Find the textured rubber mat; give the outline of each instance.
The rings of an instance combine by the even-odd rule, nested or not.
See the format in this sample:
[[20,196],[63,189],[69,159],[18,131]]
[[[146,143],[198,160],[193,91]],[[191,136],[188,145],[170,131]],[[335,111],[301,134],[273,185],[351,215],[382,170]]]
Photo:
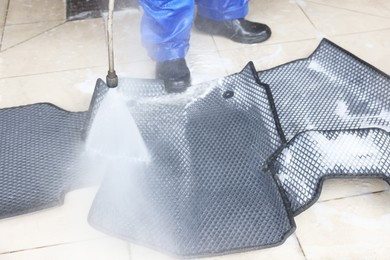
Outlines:
[[259,72],[260,80],[270,85],[278,114],[280,122],[288,140],[303,131],[310,130],[337,130],[371,128],[380,128],[388,131],[390,120],[389,76],[380,71],[329,41],[324,39],[317,49],[309,58],[292,62],[266,71]]
[[323,179],[329,178],[351,177],[378,178],[383,178],[390,184],[390,137],[387,132],[379,129],[361,129],[363,130],[329,131],[308,131],[301,134],[294,138],[277,158],[273,165],[273,169],[276,174],[280,185],[284,190],[290,204],[291,210],[296,214],[301,212],[313,203],[319,197]]
[[[90,212],[89,221],[95,227],[113,235],[176,255],[190,257],[216,255],[268,247],[282,243],[295,228],[293,216],[310,206],[319,196],[322,182],[325,178],[350,177],[381,178],[390,183],[389,161],[390,151],[389,127],[390,117],[390,77],[327,40],[323,40],[318,48],[309,58],[295,61],[266,71],[256,72],[251,62],[241,72],[222,79],[191,87],[185,93],[165,95],[163,83],[155,80],[121,79],[118,89],[124,97],[150,153],[151,162],[119,161],[113,171],[106,174]],[[64,193],[80,184],[79,158],[84,139],[102,101],[109,90],[102,80],[98,80],[89,112],[68,112],[49,104],[38,104],[0,110],[1,133],[0,176],[0,218],[30,212],[61,203]]]
[[[135,119],[151,155],[151,163],[130,163],[130,171],[114,171],[106,175],[91,210],[89,220],[92,225],[108,233],[179,256],[194,257],[223,254],[272,246],[280,244],[295,228],[293,217],[313,203],[319,195],[323,178],[351,177],[382,178],[389,182],[389,158],[390,150],[387,130],[390,119],[390,106],[389,102],[390,80],[388,76],[327,40],[323,40],[318,48],[309,58],[295,61],[266,71],[255,73],[251,63],[241,73],[235,74],[218,81],[192,87],[184,94],[164,95],[162,84],[155,81],[122,80],[118,90],[128,97],[128,106]],[[97,90],[106,88],[103,82],[98,82]]]
[[389,170],[388,161],[390,150],[388,144],[390,140],[387,132],[390,128],[390,77],[329,41],[324,39],[318,48],[309,58],[292,62],[269,70],[258,73],[260,79],[270,85],[282,128],[288,140],[293,139],[281,154],[271,168],[276,175],[287,196],[293,212],[297,214],[312,204],[319,195],[322,182],[325,178],[334,177],[359,177],[382,178],[389,182]]
[[64,194],[76,185],[77,173],[76,166],[81,143],[81,134],[83,125],[86,119],[87,112],[68,112],[49,104],[43,103],[0,110],[0,144],[0,218],[12,216],[30,212],[56,205],[62,202]]
[[[116,235],[178,255],[195,256],[233,252],[247,248],[255,248],[280,242],[290,230],[292,225],[277,186],[270,174],[262,171],[263,163],[282,143],[276,124],[274,110],[268,101],[270,97],[267,87],[259,83],[254,68],[249,64],[242,72],[225,78],[219,82],[211,82],[178,95],[162,95],[162,86],[139,88],[129,92],[128,83],[124,82],[126,95],[135,97],[139,105],[130,106],[131,112],[139,127],[147,145],[152,159],[150,164],[134,163],[131,172],[115,171],[107,175],[96,198],[90,214],[91,224]],[[137,93],[148,98],[136,97]]]

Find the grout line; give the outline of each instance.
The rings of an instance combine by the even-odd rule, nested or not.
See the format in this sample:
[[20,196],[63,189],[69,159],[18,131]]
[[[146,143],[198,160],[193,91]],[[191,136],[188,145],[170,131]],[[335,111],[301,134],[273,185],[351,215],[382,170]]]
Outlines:
[[1,252],[0,255],[8,255],[23,252],[42,249],[48,248],[61,246],[65,245],[69,245],[82,243],[90,241],[94,241],[101,240],[105,239],[107,237],[101,237],[99,238],[87,239],[76,241],[60,243],[56,244],[39,246],[36,247],[23,249],[11,251],[5,252]]
[[[61,23],[51,28],[49,28],[49,29],[29,38],[18,43],[3,50],[0,51],[3,52],[4,52],[8,50],[18,46],[28,41],[38,37],[46,33],[63,25],[67,22],[66,21],[62,21]],[[5,27],[3,32],[4,34],[5,29]]]
[[340,7],[328,4],[315,2],[308,0],[306,1],[309,2],[312,4],[325,6],[333,8],[338,9],[344,10],[360,14],[362,14],[377,17],[388,19],[390,20],[390,17],[386,16],[383,16],[370,13],[356,10],[349,9],[344,7]]
[[68,69],[54,71],[42,72],[40,73],[26,74],[14,76],[4,77],[0,77],[0,80],[17,78],[22,77],[28,77],[42,75],[59,73],[66,72],[70,72],[79,70],[90,69],[99,68],[103,68],[106,66],[102,65],[97,66],[83,67]]
[[[372,30],[357,32],[345,33],[341,34],[329,35],[323,35],[326,36],[325,38],[329,39],[337,37],[348,36],[363,34],[373,33],[378,32],[384,32],[390,30],[390,25],[388,28],[384,28]],[[316,40],[320,41],[322,39],[320,39],[316,36],[311,36],[313,37],[303,38],[304,39],[291,40],[276,42],[271,42],[269,43],[265,42],[257,46],[269,46],[281,44],[286,44],[303,42],[312,40]],[[254,47],[258,45],[251,45],[247,47],[235,47],[223,49],[222,50],[217,48],[218,52],[223,52],[228,51],[237,50]]]
[[383,193],[390,192],[389,188],[388,190],[384,189],[384,190],[369,192],[358,194],[356,194],[344,197],[335,198],[329,199],[318,201],[315,203],[323,203],[331,201],[343,200],[344,199],[360,197],[370,195],[378,194]]
[[8,0],[8,2],[6,6],[6,9],[4,19],[3,29],[0,35],[0,53],[2,50],[2,43],[5,30],[6,26],[7,16],[8,18],[8,12],[10,4],[10,1],[12,0]]
[[365,34],[379,32],[386,31],[390,30],[390,25],[388,28],[384,28],[372,30],[356,32],[347,33],[331,35],[327,36],[330,38],[344,36],[348,36],[361,34]]
[[66,22],[66,19],[51,19],[47,20],[41,20],[28,22],[14,23],[7,24],[7,26],[13,26],[24,25],[33,24],[49,22],[53,22],[57,21]]
[[[0,75],[0,80],[11,79],[22,77],[29,77],[42,75],[59,73],[68,72],[72,72],[80,70],[95,69],[106,69],[106,67],[108,71],[108,68],[106,64],[102,65],[100,65],[84,67],[73,68],[61,70],[51,71],[36,73],[19,75],[6,77],[1,77]],[[118,63],[118,65],[116,66],[130,65],[135,63],[146,62],[151,60],[145,59],[141,59],[143,60],[138,60],[127,62]]]
[[310,18],[308,14],[307,14],[302,6],[299,1],[296,0],[296,2],[298,6],[303,13],[312,25],[316,31],[320,31],[319,30],[314,23]]
[[[219,57],[221,60],[221,62],[223,58],[224,58],[221,52],[225,51],[224,50],[220,50],[218,47],[217,43],[214,37],[214,35],[211,35],[213,42]],[[224,71],[225,75],[229,75],[229,71],[227,65],[226,67],[225,63],[223,63]]]
[[318,43],[320,40],[322,39],[320,39],[314,35],[311,37],[300,39],[293,40],[270,42],[265,42],[258,44],[251,45],[247,45],[240,47],[234,47],[223,49],[217,49],[218,52],[222,52],[236,50],[249,49],[253,47],[271,46],[275,45],[286,44],[303,42],[307,41],[318,40]]
[[[45,31],[38,34],[32,37],[7,48],[3,50],[1,50],[1,52],[6,51],[22,44],[30,40],[38,37],[59,27],[67,23],[68,21],[64,20],[50,20],[47,22],[52,22],[56,21],[61,22],[51,28],[50,28]],[[44,23],[42,22],[35,22],[31,23],[13,24],[7,26],[24,25],[40,23]],[[74,22],[81,22],[85,20],[77,20],[75,21],[69,21],[71,23]]]
[[271,43],[264,43],[263,46],[269,46],[273,45],[282,44],[297,43],[306,41],[315,40],[320,40],[314,35],[311,37],[301,39],[291,40],[283,41]]
[[298,235],[295,235],[296,238],[300,249],[303,255],[305,260],[307,260],[307,257],[305,253],[301,243],[298,237]]

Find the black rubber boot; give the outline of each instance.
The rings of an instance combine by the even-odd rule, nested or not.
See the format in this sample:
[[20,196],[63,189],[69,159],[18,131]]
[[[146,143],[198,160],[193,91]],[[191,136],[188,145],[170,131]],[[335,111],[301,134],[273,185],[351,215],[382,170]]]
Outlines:
[[243,19],[238,19],[223,21],[218,21],[206,18],[201,16],[197,16],[195,23],[195,27],[202,32],[211,34],[224,36],[236,42],[250,44],[259,43],[264,41],[271,37],[271,29],[267,25],[259,23],[253,22]]
[[185,59],[177,59],[173,60],[159,62],[156,63],[156,78],[164,81],[166,91],[170,93],[181,92],[185,91],[190,84],[191,80],[191,75],[186,63]]

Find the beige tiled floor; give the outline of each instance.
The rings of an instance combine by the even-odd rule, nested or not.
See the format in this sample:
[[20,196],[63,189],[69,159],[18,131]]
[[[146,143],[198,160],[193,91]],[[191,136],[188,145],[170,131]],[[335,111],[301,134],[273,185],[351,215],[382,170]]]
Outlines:
[[[0,108],[40,102],[50,102],[71,111],[85,110],[88,106],[95,80],[99,77],[104,78],[107,68],[104,24],[101,19],[66,22],[64,0],[0,0]],[[194,29],[188,60],[195,84],[239,71],[248,61],[253,60],[258,70],[266,69],[292,60],[308,56],[315,48],[322,37],[327,37],[390,75],[390,1],[386,0],[251,0],[249,18],[269,24],[273,30],[273,37],[263,44],[251,45],[238,44],[222,38],[201,34]],[[330,180],[325,182],[321,197],[317,203],[296,218],[297,230],[282,246],[268,249],[213,258],[214,259],[389,259],[390,219],[390,199],[389,186],[381,180]],[[93,187],[67,193],[64,205],[27,215],[0,220],[0,259],[18,260],[24,259],[172,259],[157,252],[110,237],[91,228],[86,221],[89,208],[97,188]],[[153,78],[154,66],[141,45],[139,31],[140,13],[137,9],[115,13],[115,43],[117,72],[122,76]]]

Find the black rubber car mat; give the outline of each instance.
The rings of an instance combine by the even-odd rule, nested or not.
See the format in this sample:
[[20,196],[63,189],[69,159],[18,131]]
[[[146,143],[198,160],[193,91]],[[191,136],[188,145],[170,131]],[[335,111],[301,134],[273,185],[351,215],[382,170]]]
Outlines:
[[[388,95],[390,88],[390,77],[327,40],[323,40],[320,45],[310,57],[257,73],[251,63],[241,72],[219,80],[191,87],[183,94],[165,95],[163,84],[155,80],[121,80],[118,89],[128,100],[128,106],[135,119],[151,155],[150,163],[127,162],[106,175],[91,209],[89,220],[92,225],[113,235],[176,255],[190,257],[216,255],[267,247],[281,244],[295,228],[293,216],[310,206],[319,196],[322,179],[334,177],[351,177],[382,178],[389,183],[389,142],[390,102]],[[0,176],[0,218],[30,212],[61,203],[65,192],[79,185],[81,177],[77,161],[91,122],[109,88],[99,79],[88,112],[68,112],[49,104],[37,104],[0,110],[1,133]]]
[[134,84],[125,83],[120,88],[125,95],[137,97],[138,101],[129,101],[129,105],[149,149],[153,155],[151,165],[134,164],[132,172],[112,172],[107,175],[91,209],[89,220],[92,225],[108,233],[182,257],[194,257],[216,255],[267,247],[279,244],[295,229],[293,217],[313,203],[319,196],[322,180],[331,177],[351,177],[382,178],[389,182],[389,151],[388,127],[390,111],[389,100],[390,81],[387,75],[327,40],[323,40],[317,49],[309,58],[295,61],[266,71],[257,72],[261,82],[252,73],[254,68],[250,64],[241,73],[230,76],[215,84],[209,83],[211,89],[190,99],[180,96],[167,98],[163,96],[162,86],[152,87],[134,88]]
[[0,109],[0,152],[0,218],[18,215],[46,208],[62,203],[64,194],[77,184],[78,174],[76,167],[81,145],[81,136],[82,128],[86,119],[87,112],[69,112],[49,104],[43,103],[4,109]]
[[389,76],[375,68],[325,38],[311,56],[305,59],[295,61],[258,73],[260,79],[270,86],[282,128],[288,141],[301,132],[309,130],[338,130],[372,128],[381,128],[388,131],[390,127],[390,99],[388,95],[390,88]]
[[330,178],[382,178],[390,184],[390,137],[387,131],[379,129],[360,129],[358,130],[322,131],[308,131],[300,134],[291,140],[288,144],[272,163],[272,170],[276,175],[279,184],[283,189],[290,203],[291,210],[297,215],[315,202],[318,198],[320,194],[323,180]]
[[[295,61],[266,71],[258,72],[260,79],[270,85],[281,125],[288,141],[293,140],[282,152],[276,161],[271,160],[271,167],[281,186],[285,191],[293,212],[297,214],[311,205],[319,197],[323,179],[328,178],[362,177],[369,178],[382,178],[389,183],[389,166],[385,162],[389,157],[388,136],[387,132],[390,128],[390,77],[352,54],[336,45],[325,38],[309,58]],[[330,159],[335,160],[330,164]]]
[[[279,243],[291,232],[292,224],[278,188],[271,174],[263,171],[263,162],[283,144],[275,117],[274,110],[269,102],[269,91],[267,86],[259,83],[253,65],[249,64],[241,73],[229,76],[218,82],[207,83],[196,88],[197,94],[192,97],[191,88],[184,94],[166,96],[162,95],[144,99],[135,97],[139,105],[130,106],[130,110],[144,138],[152,159],[149,164],[133,163],[130,172],[117,170],[106,175],[92,207],[89,220],[93,226],[131,241],[135,241],[180,256],[204,256],[264,247]],[[145,92],[154,90],[150,87],[137,90]],[[119,88],[129,92],[128,84]],[[161,88],[155,87],[156,93],[162,93]]]

